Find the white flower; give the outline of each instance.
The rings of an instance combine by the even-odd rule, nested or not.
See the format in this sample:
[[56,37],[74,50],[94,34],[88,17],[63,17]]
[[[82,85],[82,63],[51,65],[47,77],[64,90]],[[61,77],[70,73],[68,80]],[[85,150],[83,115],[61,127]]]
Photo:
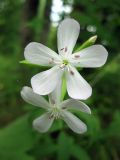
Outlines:
[[32,42],[26,46],[24,54],[26,61],[27,59],[30,63],[37,64],[47,66],[51,66],[52,68],[46,71],[40,73],[32,77],[31,82],[32,87],[35,93],[42,95],[45,95],[51,93],[55,88],[62,77],[63,73],[65,74],[67,89],[69,96],[75,99],[86,99],[90,96],[92,92],[92,88],[91,87],[78,72],[75,67],[99,67],[105,64],[108,54],[107,50],[101,45],[94,45],[72,54],[73,49],[75,45],[79,34],[80,28],[79,23],[73,19],[66,19],[61,22],[61,23],[58,28],[57,39],[58,37],[58,53],[60,54],[55,53],[54,51],[43,45],[39,43],[33,42]]
[[79,111],[85,112],[90,114],[91,113],[90,109],[87,105],[80,101],[72,99],[69,99],[62,102],[61,103],[59,99],[60,95],[59,95],[60,93],[59,88],[53,92],[49,95],[49,103],[41,96],[33,92],[33,90],[29,87],[23,87],[21,94],[22,98],[27,102],[35,106],[37,106],[45,109],[47,111],[43,115],[37,118],[33,121],[33,128],[42,133],[46,132],[51,126],[54,120],[59,118],[65,121],[66,123],[71,129],[72,130],[77,133],[80,134],[86,131],[87,130],[87,126],[78,118],[76,116],[69,112],[70,109],[73,109]]

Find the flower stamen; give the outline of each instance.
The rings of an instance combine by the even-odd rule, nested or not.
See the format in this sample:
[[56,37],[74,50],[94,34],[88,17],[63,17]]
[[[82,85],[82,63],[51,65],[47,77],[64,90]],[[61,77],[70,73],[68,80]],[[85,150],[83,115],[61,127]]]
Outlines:
[[49,64],[53,64],[54,62],[54,58],[51,58],[50,62],[49,60]]
[[74,73],[71,69],[70,71],[70,74],[73,75],[74,75]]
[[63,60],[63,64],[66,65],[68,65],[69,61],[68,63],[68,60]]
[[65,67],[65,64],[61,64],[60,67],[62,69],[66,68]]
[[60,118],[60,108],[56,107],[57,106],[52,106],[50,110],[49,109],[50,116],[49,117],[50,119],[53,118],[57,119]]
[[61,50],[61,51],[65,49],[63,48],[59,50]]
[[65,52],[67,52],[67,47],[65,47]]
[[66,51],[68,50],[67,47],[63,48],[61,48],[60,51],[68,52]]
[[80,58],[80,56],[79,55],[75,55],[74,58]]
[[49,119],[52,119],[53,117],[52,113],[49,117]]

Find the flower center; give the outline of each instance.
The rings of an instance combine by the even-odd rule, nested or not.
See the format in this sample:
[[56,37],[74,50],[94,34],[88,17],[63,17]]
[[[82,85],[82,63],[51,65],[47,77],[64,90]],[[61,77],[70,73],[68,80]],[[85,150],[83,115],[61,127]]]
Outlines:
[[63,60],[63,64],[66,65],[68,65],[69,61],[68,63],[68,60]]
[[62,64],[60,64],[60,68],[63,69],[69,64],[69,61],[65,59],[63,59],[62,62]]
[[50,115],[50,118],[55,118],[56,119],[60,118],[61,113],[60,115],[61,111],[60,108],[54,105],[54,106],[51,107],[49,111]]

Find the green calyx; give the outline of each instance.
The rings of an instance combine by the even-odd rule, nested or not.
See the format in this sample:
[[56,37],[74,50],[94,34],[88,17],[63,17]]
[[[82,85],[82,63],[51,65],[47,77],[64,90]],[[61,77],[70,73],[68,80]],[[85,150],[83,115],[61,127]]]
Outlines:
[[91,37],[86,41],[79,47],[77,49],[75,52],[77,52],[83,49],[93,45],[93,43],[94,45],[97,39],[97,35]]

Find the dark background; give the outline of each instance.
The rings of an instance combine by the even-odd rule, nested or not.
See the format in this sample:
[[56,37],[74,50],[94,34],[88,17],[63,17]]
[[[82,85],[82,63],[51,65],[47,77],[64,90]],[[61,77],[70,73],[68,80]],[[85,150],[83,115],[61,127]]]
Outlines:
[[[55,1],[47,0],[0,0],[0,128],[0,160],[79,160],[120,160],[120,1],[118,0],[53,0]],[[40,115],[43,111],[24,102],[20,95],[20,91],[23,86],[28,85],[30,86],[30,78],[35,74],[41,71],[41,67],[23,65],[18,62],[24,59],[24,49],[27,44],[32,41],[41,42],[57,52],[57,47],[56,30],[59,22],[66,17],[73,17],[81,24],[81,32],[75,48],[80,46],[83,42],[92,36],[97,34],[98,38],[96,43],[104,45],[109,52],[109,56],[107,62],[103,67],[95,69],[82,69],[81,73],[86,80],[93,86],[93,94],[86,102],[90,107],[92,111],[92,115],[87,115],[83,113],[76,113],[88,126],[88,131],[82,135],[78,135],[69,130],[66,125],[60,125],[59,121],[54,124],[50,130],[50,131],[44,134],[40,134],[32,129],[32,120],[36,117]]]

